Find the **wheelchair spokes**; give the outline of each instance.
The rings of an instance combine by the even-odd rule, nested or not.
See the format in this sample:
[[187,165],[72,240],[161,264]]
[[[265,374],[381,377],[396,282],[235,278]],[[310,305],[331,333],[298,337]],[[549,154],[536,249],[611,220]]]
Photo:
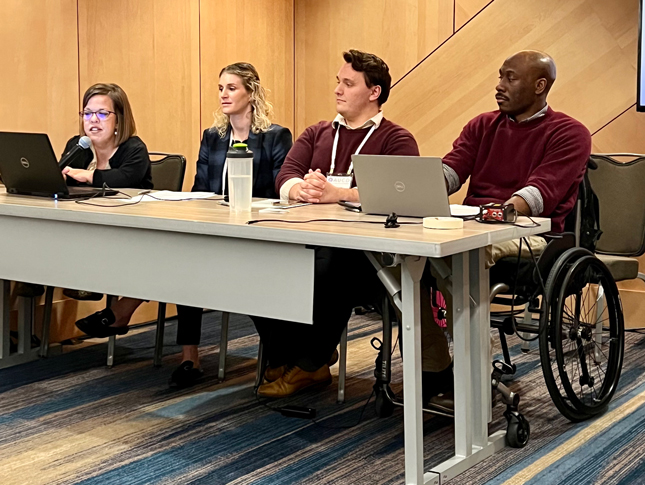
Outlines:
[[617,288],[607,268],[594,256],[584,256],[572,262],[558,279],[561,283],[557,297],[552,301],[551,344],[555,354],[555,369],[559,375],[558,396],[552,395],[556,404],[561,400],[563,415],[574,421],[585,419],[604,411],[613,396],[619,379],[623,352],[623,324]]

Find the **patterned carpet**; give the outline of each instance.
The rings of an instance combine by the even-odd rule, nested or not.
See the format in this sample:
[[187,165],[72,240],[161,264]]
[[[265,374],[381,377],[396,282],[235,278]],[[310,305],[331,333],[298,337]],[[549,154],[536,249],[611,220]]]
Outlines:
[[[152,367],[154,327],[142,327],[118,339],[114,369],[105,368],[106,344],[71,346],[63,355],[0,371],[0,474],[2,485],[71,484],[105,485],[166,484],[388,484],[403,483],[403,442],[401,409],[388,419],[377,419],[371,402],[357,425],[373,383],[372,373],[376,353],[368,342],[380,330],[379,321],[373,316],[354,317],[350,325],[346,404],[336,405],[336,379],[332,386],[269,405],[294,404],[317,408],[317,422],[286,418],[257,401],[252,395],[258,339],[250,319],[235,315],[231,317],[227,379],[218,383],[217,370],[220,313],[207,314],[202,352],[206,378],[199,386],[175,392],[167,388],[168,375],[179,362],[173,321],[168,324],[163,367]],[[627,348],[621,385],[609,412],[593,421],[573,425],[560,416],[548,396],[539,364],[538,352],[520,353],[518,340],[509,339],[519,374],[509,385],[522,396],[521,410],[531,423],[531,440],[525,449],[505,449],[450,482],[458,484],[645,484],[643,430],[645,426],[645,335],[627,334]],[[426,415],[424,422],[426,468],[453,455],[452,421]],[[506,427],[501,404],[494,409],[491,431]],[[394,390],[400,391],[401,367],[397,350],[393,370]]]

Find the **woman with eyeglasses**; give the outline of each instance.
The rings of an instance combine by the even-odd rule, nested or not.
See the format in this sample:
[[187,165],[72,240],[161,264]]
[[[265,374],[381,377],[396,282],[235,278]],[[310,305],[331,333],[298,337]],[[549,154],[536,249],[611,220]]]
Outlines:
[[[193,191],[206,191],[224,195],[228,194],[227,179],[226,154],[232,143],[245,142],[253,153],[253,197],[276,198],[275,179],[293,142],[291,133],[288,129],[270,122],[272,106],[266,99],[266,94],[255,67],[248,63],[239,63],[228,65],[221,70],[219,78],[219,108],[216,112],[214,125],[204,131],[199,153]],[[180,366],[174,370],[170,378],[170,386],[185,387],[198,381],[203,375],[200,365],[198,348],[200,341],[203,309],[178,305],[177,344],[182,346],[182,357]],[[77,326],[92,336],[101,337],[127,333],[129,320],[140,301],[123,298],[110,309],[103,310],[77,322]]]
[[80,113],[80,134],[69,140],[65,149],[65,154],[77,144],[81,136],[88,136],[92,143],[91,150],[82,150],[71,164],[62,170],[69,185],[84,184],[95,187],[152,189],[153,185],[151,176],[150,161],[146,146],[140,138],[135,135],[136,130],[134,118],[126,93],[118,85],[98,83],[90,87],[83,96],[83,109]]
[[[96,187],[153,189],[148,150],[143,141],[135,135],[136,127],[129,101],[126,94],[121,87],[115,84],[98,83],[88,88],[83,97],[83,108],[80,113],[79,134],[68,141],[64,153],[67,154],[78,142],[82,135],[91,139],[91,148],[78,152],[69,166],[65,167],[62,172],[66,177],[67,185],[77,185],[82,184]],[[67,296],[80,300],[101,300],[103,295],[83,290],[66,289],[62,292]],[[113,306],[137,308],[141,301],[121,297]],[[92,335],[91,323],[90,327],[78,326],[86,333]],[[79,321],[84,322],[87,318]]]

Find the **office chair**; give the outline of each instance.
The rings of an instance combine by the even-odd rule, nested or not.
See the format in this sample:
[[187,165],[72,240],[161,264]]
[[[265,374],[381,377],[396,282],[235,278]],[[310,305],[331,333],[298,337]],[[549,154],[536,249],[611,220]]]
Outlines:
[[[645,194],[642,189],[645,181],[645,155],[629,154],[592,154],[591,159],[599,166],[596,170],[589,172],[589,178],[601,205],[600,224],[603,232],[595,251],[598,258],[606,264],[616,282],[638,278],[645,282],[645,274],[638,272],[638,259],[633,259],[645,253]],[[624,164],[617,161],[615,157],[630,157],[634,159]]]
[[[152,178],[155,189],[178,191],[182,188],[186,167],[186,158],[182,155],[150,151],[149,156],[162,158],[151,160],[151,170]],[[41,342],[40,357],[48,356],[49,333],[51,318],[53,288],[47,288],[45,308],[43,322],[43,337]],[[157,332],[155,341],[154,366],[160,366],[162,357],[166,304],[160,301],[157,319]],[[111,335],[108,341],[107,366],[112,367],[114,363],[114,356],[116,337]],[[117,297],[107,294],[106,301],[106,307],[110,307]]]
[[[180,191],[182,190],[186,167],[186,160],[183,155],[160,152],[149,152],[151,159],[151,174],[153,183],[155,190],[161,190]],[[158,302],[158,308],[153,365],[157,367],[161,366],[161,362],[163,355],[163,347],[166,313],[166,302]],[[116,340],[116,336],[110,336],[108,342],[108,347],[107,366],[112,367],[114,363],[114,356]],[[116,299],[116,297],[112,295],[108,295],[106,305],[109,308]],[[162,157],[153,161],[152,157]]]

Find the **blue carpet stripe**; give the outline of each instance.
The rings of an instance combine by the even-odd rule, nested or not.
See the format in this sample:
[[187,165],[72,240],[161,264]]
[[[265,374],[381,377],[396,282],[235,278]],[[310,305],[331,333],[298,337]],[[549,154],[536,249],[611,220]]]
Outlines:
[[[167,332],[164,365],[160,370],[151,367],[153,328],[117,340],[117,367],[104,370],[105,345],[96,345],[43,361],[0,371],[0,471],[4,483],[22,485],[27,482],[13,470],[21,470],[34,484],[59,485],[86,484],[96,485],[267,484],[332,484],[336,485],[395,484],[403,483],[403,417],[398,407],[391,418],[377,419],[371,403],[359,425],[349,429],[331,429],[284,417],[260,405],[251,394],[258,340],[249,318],[232,314],[226,382],[217,382],[219,327],[219,312],[205,316],[202,350],[205,381],[190,389],[172,392],[165,387],[169,372],[179,363],[173,330]],[[517,338],[508,339],[517,374],[504,380],[522,396],[521,410],[531,422],[532,440],[524,450],[506,449],[453,480],[454,484],[481,485],[502,483],[587,428],[589,422],[573,425],[560,416],[546,392],[537,350],[523,355]],[[640,408],[535,476],[530,483],[601,483],[605,485],[640,483],[643,472],[641,436],[645,433],[645,409]],[[336,383],[325,390],[310,391],[271,405],[292,404],[317,408],[322,424],[335,427],[354,425],[373,384],[373,363],[377,353],[368,344],[372,336],[379,336],[379,324],[374,315],[355,318],[350,326],[351,347],[345,406],[336,405]],[[629,334],[623,377],[612,410],[645,389],[645,337]],[[454,443],[452,421],[428,416],[424,418],[424,456],[427,469],[452,456]],[[401,363],[398,349],[394,355],[393,389],[401,391]],[[67,439],[82,444],[67,453],[58,453],[60,430]],[[493,411],[492,431],[506,427],[500,404]],[[47,448],[53,452],[50,458],[45,457]]]

